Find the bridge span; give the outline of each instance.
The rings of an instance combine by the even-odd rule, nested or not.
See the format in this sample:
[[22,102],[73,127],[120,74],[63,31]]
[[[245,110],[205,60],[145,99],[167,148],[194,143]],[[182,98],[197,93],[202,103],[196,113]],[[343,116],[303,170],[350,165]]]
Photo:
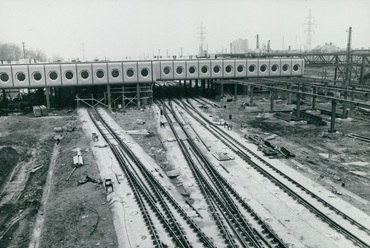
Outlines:
[[0,89],[7,89],[58,87],[67,86],[71,87],[76,86],[108,85],[123,84],[148,83],[155,83],[156,81],[177,80],[226,79],[280,77],[288,77],[292,76],[296,77],[303,76],[304,70],[304,60],[299,58],[264,58],[258,59],[246,58],[244,59],[217,59],[155,60],[100,62],[66,63],[15,64],[4,64],[0,65]]

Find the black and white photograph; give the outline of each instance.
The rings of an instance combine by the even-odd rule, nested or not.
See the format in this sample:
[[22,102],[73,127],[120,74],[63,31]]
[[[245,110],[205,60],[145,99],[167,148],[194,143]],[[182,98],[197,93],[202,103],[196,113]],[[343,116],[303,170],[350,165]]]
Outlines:
[[14,0],[0,0],[0,248],[300,248],[370,248],[370,0]]

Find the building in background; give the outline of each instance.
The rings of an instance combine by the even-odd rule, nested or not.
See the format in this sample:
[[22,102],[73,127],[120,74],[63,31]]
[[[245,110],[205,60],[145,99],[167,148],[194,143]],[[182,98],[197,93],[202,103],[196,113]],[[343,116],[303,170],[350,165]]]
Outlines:
[[236,53],[247,53],[248,49],[248,40],[246,39],[238,39],[234,41],[233,40],[232,45],[233,51],[231,52]]

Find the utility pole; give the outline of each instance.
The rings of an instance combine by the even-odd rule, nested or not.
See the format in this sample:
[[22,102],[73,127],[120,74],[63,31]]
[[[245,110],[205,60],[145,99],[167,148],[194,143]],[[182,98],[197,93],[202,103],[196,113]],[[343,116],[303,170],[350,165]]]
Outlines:
[[205,28],[202,24],[202,22],[200,27],[197,27],[201,30],[200,31],[196,33],[200,35],[198,38],[200,39],[200,46],[199,50],[200,48],[199,55],[202,57],[204,54],[204,43],[206,32],[205,33]]
[[268,40],[267,48],[267,52],[270,53],[271,49],[270,44],[270,40]]
[[23,52],[23,59],[27,58],[26,57],[25,52],[25,42],[22,42]]
[[313,21],[314,21],[314,19],[311,15],[311,9],[309,9],[309,16],[305,18],[306,22],[302,25],[305,26],[307,26],[307,29],[303,32],[307,33],[306,48],[307,51],[311,50],[312,42],[312,34],[314,33],[313,26],[317,26],[316,25]]
[[[347,99],[347,91],[349,84],[350,86],[351,78],[352,59],[351,52],[351,43],[352,27],[349,27],[348,34],[347,52],[346,57],[346,63],[345,78],[343,87],[345,90],[343,94],[344,94],[344,99]],[[347,111],[346,106],[347,105],[343,104],[343,115],[346,119],[347,115]]]

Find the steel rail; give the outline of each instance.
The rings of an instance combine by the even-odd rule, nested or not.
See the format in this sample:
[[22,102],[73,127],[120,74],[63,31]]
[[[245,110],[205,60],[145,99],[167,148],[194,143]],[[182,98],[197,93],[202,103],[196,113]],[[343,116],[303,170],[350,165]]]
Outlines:
[[[151,239],[152,239],[155,246],[156,247],[160,248],[164,248],[166,247],[160,239],[148,211],[137,187],[135,187],[135,184],[130,176],[127,176],[129,184],[132,189],[135,196],[135,198],[138,204],[145,222],[147,225],[148,230],[151,235]],[[100,126],[98,125],[96,120],[90,112],[88,112],[91,119],[102,135],[111,148],[113,147],[113,145],[109,139],[108,140],[107,134],[105,134]],[[120,164],[121,168],[126,172],[126,167]],[[146,195],[145,191],[141,190],[141,195]],[[145,198],[148,200],[146,201],[151,201],[150,198]],[[112,149],[112,151],[116,150]]]
[[370,247],[370,245],[363,241],[347,230],[342,227],[323,213],[318,209],[295,192],[283,183],[281,182],[274,176],[259,165],[252,161],[250,156],[242,150],[245,150],[251,155],[259,160],[267,166],[272,169],[277,173],[282,176],[312,197],[323,204],[325,206],[334,211],[345,219],[349,220],[349,222],[365,232],[369,235],[370,234],[370,230],[327,202],[309,190],[292,178],[286,175],[280,171],[246,147],[234,138],[215,125],[201,114],[189,101],[188,103],[192,106],[192,110],[196,112],[200,116],[204,119],[203,120],[215,129],[232,141],[226,141],[239,149],[238,155],[262,174],[269,178],[273,182],[277,184],[281,188],[288,191],[290,195],[294,196],[297,199],[301,202],[305,204],[307,208],[313,211],[325,222],[334,227],[339,232],[343,234],[348,238],[352,240],[355,244],[359,244],[363,247],[368,248]]
[[[147,183],[149,183],[154,191],[158,199],[161,199],[162,197],[158,191],[159,190],[170,202],[180,214],[190,227],[196,232],[199,239],[206,247],[215,247],[211,240],[207,237],[181,207],[177,202],[167,191],[164,187],[154,176],[142,163],[138,158],[132,151],[119,137],[114,131],[111,131],[113,136],[115,136],[116,140],[138,167],[141,172],[146,179]],[[186,236],[170,211],[163,200],[160,200],[161,206],[166,209],[165,212],[167,216],[172,222],[172,226],[175,226],[177,230],[176,232],[179,237],[183,242],[185,244],[190,245],[186,238]],[[102,118],[98,112],[97,114]]]
[[[226,221],[231,217],[232,226],[236,235],[239,235],[235,228],[241,231],[247,238],[248,242],[252,243],[253,247],[261,247],[259,242],[253,231],[243,217],[240,212],[236,211],[237,207],[232,205],[233,201],[229,198],[225,192],[221,192],[219,198],[223,198],[219,201],[218,205],[222,205],[224,209],[223,213],[227,216]],[[180,126],[183,130],[183,132],[187,135],[189,143],[193,149],[197,151],[196,154],[201,158],[202,162],[206,163],[208,162],[204,162],[205,157],[201,155],[199,149],[191,139],[189,134],[181,124]],[[170,102],[170,108],[173,115],[177,122],[180,123],[179,120],[172,107]],[[223,191],[216,186],[215,188],[219,191]],[[241,242],[242,241],[241,237],[238,237]],[[208,183],[207,188],[211,187]]]
[[[233,209],[233,210],[236,215],[241,216],[242,224],[249,229],[249,226],[237,207],[233,202],[228,193],[224,187],[226,187],[242,206],[246,210],[253,215],[254,218],[257,218],[259,223],[264,230],[271,235],[274,240],[274,242],[278,244],[278,247],[286,247],[285,243],[283,242],[271,228],[269,228],[267,224],[263,222],[261,217],[257,215],[249,205],[245,203],[245,201],[236,192],[232,187],[227,181],[226,179],[222,177],[220,173],[216,170],[196,145],[190,138],[187,142],[191,143],[199,157],[205,165],[205,170],[211,175],[210,178],[213,178],[212,183],[214,183],[216,188],[221,191],[222,196],[224,197],[225,201],[233,205],[229,207]],[[257,235],[262,238],[262,235],[256,232],[252,232],[250,229],[249,232]],[[271,247],[271,246],[266,240],[262,240],[267,244]]]

